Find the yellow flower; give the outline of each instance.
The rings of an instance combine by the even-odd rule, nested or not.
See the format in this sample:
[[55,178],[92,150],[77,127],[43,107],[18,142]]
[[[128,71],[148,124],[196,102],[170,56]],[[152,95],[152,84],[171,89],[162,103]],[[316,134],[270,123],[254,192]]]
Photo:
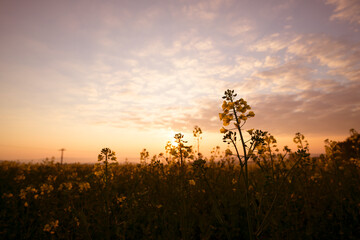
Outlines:
[[221,121],[222,119],[227,115],[223,113],[219,113],[219,117]]
[[226,133],[228,130],[223,127],[220,129],[220,133]]
[[234,105],[234,103],[233,102],[229,102],[227,108],[230,109],[228,110],[233,109]]
[[239,120],[243,120],[246,121],[247,119],[247,117],[243,114],[241,114],[239,118]]
[[50,224],[46,224],[43,229],[44,232],[50,232],[51,231],[51,227]]
[[13,196],[13,194],[11,193],[4,193],[2,197],[3,198],[12,198]]
[[192,178],[190,181],[189,179],[189,184],[195,186],[196,183],[195,182]]
[[80,192],[85,191],[83,190],[88,191],[86,190],[90,189],[90,184],[87,182],[83,182],[78,184]]
[[19,197],[22,199],[26,199],[26,190],[22,189],[20,191]]
[[223,101],[222,108],[224,110],[228,108],[228,105],[226,101]]
[[26,201],[24,204],[25,207],[28,207],[28,203]]
[[58,189],[60,191],[64,189],[71,190],[72,188],[72,183],[70,182],[63,182],[65,183],[61,183]]
[[44,232],[51,232],[49,233],[53,234],[55,233],[55,229],[59,226],[59,221],[57,220],[55,221],[53,221],[48,224],[45,225],[43,229]]
[[255,129],[251,129],[247,131],[250,135],[252,135],[254,130]]
[[247,116],[250,117],[254,117],[255,115],[253,111],[250,111]]
[[121,204],[126,200],[126,196],[121,196],[123,197],[115,197],[117,198],[117,202],[120,204]]
[[224,126],[228,126],[230,122],[232,119],[232,117],[227,116],[223,118],[223,124]]
[[232,184],[236,184],[237,182],[237,181],[234,177],[232,180]]
[[77,227],[79,227],[80,223],[78,218],[76,217],[74,217],[74,219],[76,223]]
[[41,195],[42,195],[46,192],[49,193],[54,190],[54,187],[52,185],[46,184],[44,184],[40,187],[41,191]]
[[25,180],[25,176],[23,174],[18,176],[17,176],[13,179],[16,181],[20,181]]

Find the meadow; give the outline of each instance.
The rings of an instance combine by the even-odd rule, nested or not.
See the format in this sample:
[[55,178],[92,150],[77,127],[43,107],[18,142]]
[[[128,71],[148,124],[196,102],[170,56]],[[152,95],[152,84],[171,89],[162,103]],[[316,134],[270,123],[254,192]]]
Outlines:
[[[358,132],[351,130],[349,138],[342,142],[326,141],[326,154],[316,158],[310,157],[308,145],[304,136],[299,133],[295,135],[294,141],[299,147],[293,151],[286,147],[281,151],[277,150],[276,139],[267,132],[252,129],[247,132],[251,137],[247,142],[243,140],[243,124],[254,115],[244,100],[233,100],[236,95],[228,92],[224,99],[223,108],[220,118],[223,122],[224,140],[235,147],[222,151],[217,147],[209,159],[205,159],[183,140],[181,133],[175,136],[177,146],[167,145],[168,158],[161,153],[150,159],[146,150],[142,151],[139,164],[117,164],[115,153],[107,148],[102,149],[99,155],[97,164],[59,164],[49,160],[36,164],[28,164],[16,162],[0,162],[0,239],[7,239],[360,239],[360,137]],[[235,129],[227,128],[233,120]],[[198,130],[193,132],[198,138],[201,131]]]

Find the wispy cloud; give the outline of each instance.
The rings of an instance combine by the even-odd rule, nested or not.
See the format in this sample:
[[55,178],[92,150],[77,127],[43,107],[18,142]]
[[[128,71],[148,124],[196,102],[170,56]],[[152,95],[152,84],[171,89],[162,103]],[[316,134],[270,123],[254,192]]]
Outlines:
[[189,129],[198,124],[206,131],[217,132],[221,124],[218,119],[223,91],[227,89],[234,89],[252,105],[257,116],[248,125],[280,133],[300,131],[304,130],[320,134],[333,131],[339,133],[357,125],[359,118],[360,44],[352,28],[359,25],[359,2],[350,0],[304,1],[272,0],[262,2],[225,0],[131,1],[124,0],[115,2],[83,1],[42,2],[32,1],[19,5],[12,1],[0,1],[0,73],[1,113],[8,118],[2,127],[13,126],[13,119],[20,119],[26,115],[26,122],[41,118],[61,122],[72,122],[76,125],[110,129],[109,125],[119,131],[145,129]]
[[353,23],[360,24],[360,13],[359,15],[360,9],[360,2],[357,0],[325,0],[327,5],[328,4],[335,5],[334,13],[331,15],[330,19],[333,20],[340,20],[347,21],[351,23]]

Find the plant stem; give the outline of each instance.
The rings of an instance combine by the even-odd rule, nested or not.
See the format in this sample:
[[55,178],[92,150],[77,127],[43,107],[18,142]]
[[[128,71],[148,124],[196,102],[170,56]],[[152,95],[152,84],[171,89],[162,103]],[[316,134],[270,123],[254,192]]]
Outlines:
[[[248,170],[248,158],[246,150],[246,148],[240,125],[239,119],[238,119],[235,107],[233,107],[233,111],[236,122],[236,126],[240,135],[244,156],[244,160],[245,174],[243,174],[245,182],[245,188],[246,186],[245,193],[246,211],[247,215],[248,229],[249,235],[249,239],[252,240],[254,239],[254,235],[250,213],[250,209],[249,192]],[[238,153],[238,157],[241,164],[241,159]],[[231,101],[233,104],[233,100],[231,97]],[[234,142],[232,144],[236,145]]]

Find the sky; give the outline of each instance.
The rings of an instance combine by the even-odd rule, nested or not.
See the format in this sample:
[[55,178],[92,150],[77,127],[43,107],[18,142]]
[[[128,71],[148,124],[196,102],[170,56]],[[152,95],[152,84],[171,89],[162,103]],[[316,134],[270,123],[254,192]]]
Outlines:
[[208,157],[212,148],[218,145],[225,149],[219,129],[223,126],[217,114],[221,111],[222,97],[225,90],[232,89],[251,106],[256,115],[245,124],[244,129],[261,129],[274,135],[280,146],[288,145],[295,151],[292,139],[296,132],[301,132],[308,140],[312,154],[324,152],[324,139],[345,140],[351,128],[360,129],[360,0],[180,0],[166,1],[128,0],[107,1],[0,0],[0,160],[13,160],[36,161],[53,156],[59,161],[61,148],[65,148],[64,156],[65,162],[95,162],[102,148],[108,147],[115,151],[120,162],[125,160],[138,161],[140,151],[145,147],[151,156],[165,151],[166,142],[172,140],[175,133],[182,132],[189,144],[196,144],[191,132],[196,124],[203,130],[200,151]]

